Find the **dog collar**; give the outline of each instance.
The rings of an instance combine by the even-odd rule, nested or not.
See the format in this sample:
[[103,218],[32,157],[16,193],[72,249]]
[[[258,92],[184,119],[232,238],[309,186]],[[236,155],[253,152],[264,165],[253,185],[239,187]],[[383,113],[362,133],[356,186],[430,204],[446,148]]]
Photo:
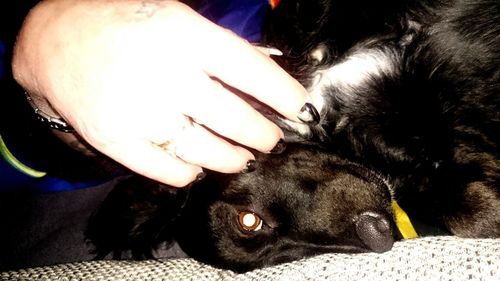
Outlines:
[[419,237],[409,217],[406,213],[399,205],[395,200],[392,200],[392,203],[391,203],[395,219],[396,225],[399,231],[402,235],[404,239],[409,239],[415,238]]

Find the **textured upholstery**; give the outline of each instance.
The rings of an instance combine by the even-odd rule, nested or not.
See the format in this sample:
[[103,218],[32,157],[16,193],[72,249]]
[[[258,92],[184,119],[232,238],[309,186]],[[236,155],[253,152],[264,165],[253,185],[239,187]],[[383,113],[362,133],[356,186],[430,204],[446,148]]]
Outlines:
[[381,254],[372,253],[362,254],[326,254],[294,262],[252,271],[242,274],[237,274],[231,271],[218,269],[202,264],[191,259],[152,260],[140,261],[98,261],[56,265],[1,273],[0,280],[267,280],[282,280],[286,281],[301,280],[388,280],[392,281],[403,280],[448,280],[452,281],[473,280],[496,281],[500,280],[500,239],[465,239],[448,236],[440,236],[415,239],[397,242],[391,251]]

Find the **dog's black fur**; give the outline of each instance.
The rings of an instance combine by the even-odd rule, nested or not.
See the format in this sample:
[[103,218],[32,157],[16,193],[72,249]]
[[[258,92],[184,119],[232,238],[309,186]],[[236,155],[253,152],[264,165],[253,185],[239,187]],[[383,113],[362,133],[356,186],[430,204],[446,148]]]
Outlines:
[[[117,256],[130,249],[135,257],[148,257],[159,243],[175,240],[191,256],[206,263],[239,271],[270,265],[324,252],[387,251],[400,236],[394,225],[390,204],[392,195],[412,217],[429,224],[442,226],[452,233],[464,237],[500,237],[500,156],[497,146],[500,140],[500,3],[496,0],[447,0],[437,1],[355,0],[343,1],[283,0],[269,16],[264,33],[264,42],[285,52],[277,61],[308,88],[321,117],[319,124],[306,125],[294,124],[271,115],[285,130],[296,132],[294,139],[303,144],[288,144],[288,148],[280,155],[257,154],[256,170],[247,174],[227,175],[209,173],[206,179],[186,189],[175,190],[143,179],[133,178],[125,182],[111,193],[91,221],[87,236],[95,245],[100,257],[112,252]],[[255,231],[244,230],[238,220],[240,212],[253,212],[263,219],[262,229]]]
[[[279,155],[258,154],[255,171],[244,174],[225,175],[209,173],[205,179],[189,188],[177,190],[140,178],[133,178],[125,181],[111,192],[93,219],[87,234],[94,243],[101,258],[113,251],[115,258],[123,254],[122,250],[131,250],[134,258],[153,257],[151,250],[163,242],[175,240],[189,256],[213,265],[240,271],[296,259],[323,252],[346,252],[385,251],[390,249],[394,240],[392,231],[393,227],[389,190],[381,180],[365,168],[314,148],[291,145],[287,148],[287,152]],[[262,230],[249,232],[240,226],[238,217],[240,212],[251,212],[259,215],[263,222]]]

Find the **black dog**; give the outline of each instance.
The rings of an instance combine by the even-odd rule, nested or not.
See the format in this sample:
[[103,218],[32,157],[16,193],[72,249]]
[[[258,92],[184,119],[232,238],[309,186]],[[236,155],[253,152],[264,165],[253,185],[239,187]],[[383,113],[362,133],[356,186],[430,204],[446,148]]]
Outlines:
[[500,3],[496,0],[442,1],[382,1],[356,0],[344,1],[282,0],[266,23],[264,42],[285,52],[277,61],[309,89],[312,103],[319,111],[319,122],[306,125],[287,122],[267,111],[263,111],[289,132],[292,140],[303,144],[289,144],[285,152],[279,155],[257,155],[255,170],[246,174],[228,175],[209,173],[207,178],[187,189],[175,190],[146,180],[134,178],[124,182],[111,193],[91,221],[87,235],[101,258],[111,252],[117,257],[129,249],[136,258],[153,256],[153,250],[162,242],[177,241],[187,254],[201,261],[221,267],[242,271],[326,252],[343,252],[386,251],[402,236],[395,226],[391,200],[395,198],[410,215],[425,224],[440,226],[453,234],[465,237],[500,237],[500,157],[497,145],[500,139]]
[[153,258],[152,250],[165,241],[176,241],[189,256],[201,261],[221,267],[241,271],[292,260],[324,252],[348,252],[385,251],[391,248],[394,240],[400,237],[393,224],[390,193],[384,182],[370,171],[360,166],[313,147],[289,145],[287,152],[279,155],[258,154],[255,171],[243,174],[229,175],[209,173],[205,179],[189,188],[177,190],[137,177],[124,181],[110,193],[99,211],[92,219],[87,235],[95,245],[100,259],[112,251],[117,259],[129,249],[135,258]]
[[455,234],[466,236],[498,236],[500,232],[499,215],[500,156],[497,146],[500,140],[500,2],[492,0],[438,1],[285,1],[280,3],[270,20],[266,42],[286,52],[282,64],[309,88],[313,103],[320,111],[320,124],[313,126],[301,126],[290,124],[307,138],[318,142],[346,158],[379,172],[390,182],[397,198],[412,215],[431,223],[442,223]]

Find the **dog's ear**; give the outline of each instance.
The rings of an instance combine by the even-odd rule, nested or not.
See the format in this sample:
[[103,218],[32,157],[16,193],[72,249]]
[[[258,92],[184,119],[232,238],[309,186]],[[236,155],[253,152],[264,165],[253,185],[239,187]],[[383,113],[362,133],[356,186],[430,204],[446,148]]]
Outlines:
[[97,259],[101,259],[112,253],[114,258],[120,259],[125,255],[131,254],[134,259],[152,258],[154,250],[163,242],[172,243],[177,219],[187,196],[186,190],[163,185],[157,182],[138,176],[133,176],[118,183],[105,199],[99,208],[92,214],[85,234],[87,241],[95,246],[94,252]]

